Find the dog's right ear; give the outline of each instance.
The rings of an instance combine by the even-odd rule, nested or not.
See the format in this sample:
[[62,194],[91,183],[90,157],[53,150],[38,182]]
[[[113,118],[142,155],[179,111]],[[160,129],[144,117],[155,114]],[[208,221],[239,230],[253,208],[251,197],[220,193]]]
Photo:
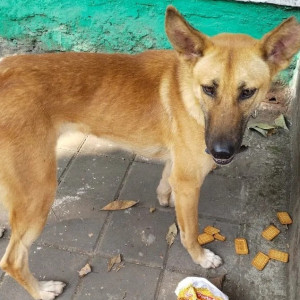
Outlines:
[[192,59],[193,57],[197,57],[202,56],[205,49],[212,43],[207,36],[194,29],[173,6],[168,6],[166,13],[165,24],[165,29],[170,42],[176,51],[187,59]]

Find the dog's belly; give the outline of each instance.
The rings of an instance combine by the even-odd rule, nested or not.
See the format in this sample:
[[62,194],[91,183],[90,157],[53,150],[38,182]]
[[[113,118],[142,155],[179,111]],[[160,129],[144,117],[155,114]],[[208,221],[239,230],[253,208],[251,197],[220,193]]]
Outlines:
[[121,148],[130,151],[147,158],[156,159],[165,161],[170,159],[170,151],[163,144],[155,143],[151,143],[151,138],[139,139],[139,142],[135,139],[128,138],[126,141],[123,137],[116,135],[104,133],[95,134],[89,130],[89,127],[83,124],[69,123],[64,123],[59,129],[59,136],[69,132],[79,131],[88,134],[92,134],[98,138],[98,139],[110,144],[115,148]]

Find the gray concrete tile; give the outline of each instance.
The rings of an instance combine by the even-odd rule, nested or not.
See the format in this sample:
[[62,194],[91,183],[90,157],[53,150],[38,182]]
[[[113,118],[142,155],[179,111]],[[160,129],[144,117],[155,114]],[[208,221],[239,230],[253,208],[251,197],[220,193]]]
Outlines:
[[243,299],[248,300],[257,299],[261,300],[266,299],[288,299],[286,293],[286,288],[288,283],[287,270],[287,264],[275,261],[269,261],[269,262],[263,271],[256,270],[251,264],[252,259],[254,258],[258,251],[262,251],[263,253],[268,254],[269,249],[273,248],[288,252],[288,247],[287,232],[283,232],[276,237],[273,241],[266,241],[261,235],[262,231],[266,226],[256,224],[254,225],[249,225],[245,226],[243,236],[248,240],[249,255],[243,256],[240,262],[239,271],[241,275],[238,293],[239,296],[243,295]]
[[74,151],[69,150],[61,148],[57,148],[56,150],[57,162],[57,178],[59,179],[65,169],[74,155]]
[[80,152],[83,154],[88,155],[105,155],[107,156],[120,158],[127,159],[132,159],[134,155],[133,152],[124,150],[120,148],[121,147],[117,145],[110,141],[98,138],[96,136],[90,135],[89,135],[84,143]]
[[234,299],[234,294],[239,282],[240,277],[240,273],[235,271],[239,268],[240,258],[235,253],[234,240],[239,234],[241,230],[239,225],[232,224],[206,219],[200,219],[200,232],[202,232],[205,226],[210,225],[214,226],[220,229],[222,234],[226,236],[226,242],[215,241],[205,245],[202,247],[209,249],[221,257],[224,263],[219,267],[215,269],[204,269],[200,266],[195,264],[190,257],[188,253],[181,244],[178,236],[169,251],[167,265],[167,269],[178,271],[187,274],[190,276],[196,276],[210,278],[226,275],[226,279],[224,282],[224,293],[230,295],[230,299]]
[[[76,254],[49,248],[37,246],[32,246],[30,254],[30,267],[34,275],[40,280],[56,280],[65,282],[67,285],[64,290],[64,293],[58,298],[64,300],[70,300],[75,291],[79,279],[78,272],[85,264],[87,260],[87,257]],[[0,288],[0,300],[7,300],[18,299],[27,300],[32,300],[28,293],[9,276],[6,276]]]
[[87,156],[79,155],[74,161],[60,185],[58,190],[56,199],[53,205],[53,210],[57,217],[63,219],[97,217],[101,208],[109,202],[113,201],[130,161],[118,158],[114,158],[98,156]]
[[227,237],[224,242],[219,241],[215,241],[204,246],[211,250],[222,258],[223,264],[219,267],[215,269],[211,269],[207,270],[207,277],[212,278],[225,275],[225,278],[223,286],[223,291],[232,300],[236,299],[237,300],[242,298],[237,298],[236,291],[238,287],[240,279],[240,272],[236,272],[238,271],[240,265],[240,261],[244,258],[235,253],[234,239],[239,236],[242,230],[241,226],[238,225],[219,222],[218,221],[213,223],[213,227],[214,226],[220,229],[222,234]]
[[117,272],[113,270],[107,273],[107,259],[96,257],[91,262],[93,272],[83,278],[80,291],[76,295],[74,300],[82,300],[86,299],[93,300],[105,299],[116,300],[126,299],[135,300],[153,300],[157,283],[159,276],[160,270],[153,268],[127,263]]
[[158,164],[149,164],[137,162],[134,162],[131,167],[128,174],[127,178],[123,187],[120,195],[120,199],[133,199],[139,201],[140,205],[148,207],[155,207],[159,206],[156,193],[156,189],[159,183],[162,174],[163,166]]
[[[190,275],[187,274],[177,273],[176,272],[164,271],[163,278],[160,284],[160,289],[157,300],[176,300],[177,298],[176,293],[175,295],[175,290],[179,282]],[[193,276],[192,273],[191,276]]]
[[[206,276],[207,272],[207,270],[202,268],[200,265],[195,264],[190,256],[187,251],[181,243],[179,232],[178,235],[175,240],[173,245],[170,248],[168,253],[167,268],[172,270],[181,272],[185,272],[198,276]],[[202,218],[199,221],[199,229],[201,233],[206,225],[212,225],[213,221]]]
[[283,131],[267,138],[260,136],[258,133],[247,130],[243,140],[243,144],[248,146],[248,149],[244,152],[237,154],[233,161],[228,165],[220,167],[214,172],[230,177],[245,178],[256,177],[262,174],[270,168],[274,168],[278,170],[289,168],[290,153],[289,155],[289,134]]
[[153,266],[162,267],[167,248],[167,244],[165,238],[169,227],[174,221],[174,215],[170,213],[159,211],[158,210],[153,213],[150,213],[148,208],[142,208],[134,207],[124,211],[117,211],[113,212],[111,220],[107,228],[99,248],[99,252],[108,255],[115,255],[119,253],[123,255],[125,260],[127,260],[139,263],[139,262]]
[[217,217],[230,220],[234,220],[238,222],[240,220],[242,197],[243,197],[244,183],[240,179],[234,178],[229,178],[215,174],[216,173],[210,173],[206,178],[202,186],[200,194],[199,212],[203,215],[208,216]]
[[83,219],[73,219],[65,220],[51,224],[46,226],[41,236],[36,243],[45,243],[52,246],[61,247],[75,251],[93,252],[94,248],[100,231],[104,223],[106,217],[106,213],[101,215],[97,218]]
[[288,210],[289,204],[290,189],[287,183],[288,179],[287,176],[283,170],[277,173],[272,169],[264,167],[265,173],[263,177],[259,176],[255,178],[248,178],[244,186],[242,202],[241,222],[256,224],[264,224],[277,221],[276,213],[279,211],[284,211]]

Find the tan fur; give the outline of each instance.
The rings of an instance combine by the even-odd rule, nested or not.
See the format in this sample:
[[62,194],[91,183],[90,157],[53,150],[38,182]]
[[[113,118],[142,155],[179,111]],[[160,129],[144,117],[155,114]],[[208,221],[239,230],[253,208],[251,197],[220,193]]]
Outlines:
[[[166,16],[166,32],[176,51],[150,51],[137,55],[70,53],[16,56],[3,59],[0,64],[0,176],[2,201],[8,209],[12,231],[11,239],[0,265],[30,293],[33,298],[46,300],[53,299],[61,293],[64,285],[59,282],[39,282],[31,275],[28,265],[28,250],[43,228],[50,208],[54,200],[56,181],[55,147],[57,138],[62,127],[70,123],[75,124],[85,131],[111,140],[144,155],[168,161],[157,191],[161,205],[170,205],[174,199],[178,224],[180,228],[182,242],[195,262],[206,268],[219,266],[222,260],[210,251],[200,247],[197,241],[198,229],[198,198],[200,189],[205,177],[215,165],[213,157],[204,151],[220,139],[233,141],[238,149],[246,122],[251,113],[265,96],[272,78],[300,47],[300,31],[298,23],[292,18],[260,41],[244,35],[223,34],[210,38],[192,28],[173,7],[169,7]],[[250,99],[239,101],[239,95],[242,88],[256,88],[257,92]],[[202,85],[210,86],[217,82],[217,95],[212,98],[203,92]]]

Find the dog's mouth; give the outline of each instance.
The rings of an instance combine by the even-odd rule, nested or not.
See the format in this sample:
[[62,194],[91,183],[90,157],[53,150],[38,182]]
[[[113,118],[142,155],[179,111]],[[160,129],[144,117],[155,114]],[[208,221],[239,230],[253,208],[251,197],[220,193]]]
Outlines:
[[[219,158],[215,158],[210,152],[207,147],[205,150],[205,151],[207,154],[212,155],[212,157],[216,164],[221,165],[226,165],[228,164],[234,159],[235,155],[233,155],[229,158],[223,159]],[[248,146],[246,145],[241,145],[238,152],[236,153],[238,154],[247,150],[248,148]]]
[[233,160],[234,156],[229,157],[231,158],[225,159],[221,159],[213,157],[213,161],[214,160],[216,164],[221,165],[226,165],[228,164]]

